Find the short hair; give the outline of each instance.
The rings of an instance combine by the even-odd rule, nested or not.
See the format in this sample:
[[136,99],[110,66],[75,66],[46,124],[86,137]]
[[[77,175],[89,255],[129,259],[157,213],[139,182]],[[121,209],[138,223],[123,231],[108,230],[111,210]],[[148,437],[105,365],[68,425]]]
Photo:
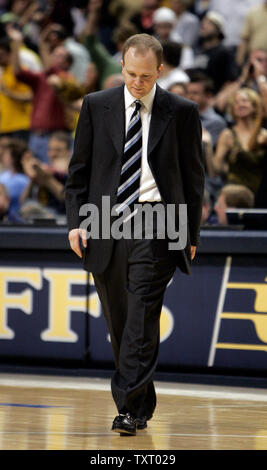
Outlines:
[[65,143],[66,146],[69,151],[71,148],[71,139],[70,135],[66,132],[62,131],[58,131],[51,134],[49,140],[53,140],[52,139],[60,141]]
[[214,92],[214,84],[213,80],[204,73],[202,72],[198,72],[190,71],[190,70],[186,72],[188,75],[190,80],[188,84],[193,83],[199,83],[203,84],[203,86],[205,93],[209,94],[213,94]]
[[163,49],[161,43],[157,39],[152,36],[145,33],[139,33],[141,34],[136,34],[128,38],[124,44],[122,52],[122,59],[124,63],[125,54],[131,47],[136,49],[140,54],[145,54],[149,50],[153,51],[157,59],[157,64],[158,68],[161,65],[162,61]]
[[186,83],[182,82],[173,82],[175,83],[171,83],[167,89],[167,91],[171,91],[174,87],[178,86],[182,88],[183,88],[183,89],[186,94],[187,90]]
[[228,207],[239,208],[254,208],[254,202],[255,198],[253,192],[247,187],[243,185],[235,184],[226,184],[221,190],[220,194],[223,194],[225,198],[225,202]]
[[174,41],[167,40],[162,43],[163,49],[163,59],[167,64],[172,66],[174,67],[178,67],[180,63],[181,56],[182,50],[182,46],[181,44]]
[[132,36],[136,34],[138,30],[137,29],[135,25],[131,23],[122,23],[122,24],[114,29],[112,38],[114,43],[116,44],[123,43]]

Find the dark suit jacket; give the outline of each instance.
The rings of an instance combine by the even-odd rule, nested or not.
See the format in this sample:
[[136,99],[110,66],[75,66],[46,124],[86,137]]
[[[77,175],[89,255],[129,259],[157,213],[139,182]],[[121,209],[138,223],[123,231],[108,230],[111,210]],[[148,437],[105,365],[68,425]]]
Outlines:
[[[194,103],[164,90],[157,85],[152,111],[148,143],[148,162],[164,203],[175,204],[177,209],[176,218],[176,227],[178,227],[178,207],[180,203],[187,204],[188,222],[188,243],[185,250],[174,252],[177,259],[177,264],[183,272],[190,274],[191,270],[190,244],[198,246],[204,184],[204,170],[201,141],[201,125],[197,108]],[[101,219],[101,204],[103,195],[110,196],[111,207],[116,204],[116,196],[120,178],[121,158],[123,154],[125,129],[124,85],[116,88],[89,94],[84,99],[76,131],[73,155],[70,161],[68,178],[66,184],[66,209],[69,230],[78,228],[82,219],[79,215],[79,210],[82,205],[88,202],[95,204],[99,209]],[[83,258],[83,268],[92,272],[103,272],[109,261],[112,251],[113,239],[89,239]]]

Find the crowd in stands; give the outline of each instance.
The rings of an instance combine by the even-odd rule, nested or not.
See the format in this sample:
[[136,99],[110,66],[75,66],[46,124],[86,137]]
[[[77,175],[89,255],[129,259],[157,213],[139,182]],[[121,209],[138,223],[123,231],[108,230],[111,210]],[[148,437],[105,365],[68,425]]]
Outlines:
[[133,34],[146,33],[154,35],[163,45],[163,69],[157,84],[170,92],[194,101],[198,107],[203,129],[203,153],[205,161],[206,181],[202,221],[203,226],[227,224],[226,208],[267,208],[267,0],[117,0],[0,0],[0,221],[7,223],[26,223],[41,219],[65,219],[64,190],[69,160],[72,152],[75,130],[84,95],[123,84],[121,72],[121,53],[124,42]]

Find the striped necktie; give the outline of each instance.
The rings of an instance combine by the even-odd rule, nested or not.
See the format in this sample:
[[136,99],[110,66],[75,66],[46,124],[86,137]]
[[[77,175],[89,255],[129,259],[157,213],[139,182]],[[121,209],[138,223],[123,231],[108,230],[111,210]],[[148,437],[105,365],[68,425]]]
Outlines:
[[123,212],[127,206],[133,211],[134,205],[137,201],[139,196],[139,192],[141,169],[142,147],[142,125],[140,111],[142,104],[139,100],[135,100],[135,109],[131,117],[128,127],[124,148],[124,152],[122,160],[122,164],[120,180],[117,195],[117,205],[118,203],[117,212],[119,214]]

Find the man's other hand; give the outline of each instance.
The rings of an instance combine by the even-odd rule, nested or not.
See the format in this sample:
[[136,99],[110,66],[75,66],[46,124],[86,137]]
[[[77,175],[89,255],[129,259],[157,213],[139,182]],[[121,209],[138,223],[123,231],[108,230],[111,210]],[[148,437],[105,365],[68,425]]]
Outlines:
[[192,244],[190,248],[191,250],[191,260],[193,260],[195,256],[196,252],[196,246],[192,246]]
[[70,244],[71,248],[80,258],[82,257],[82,253],[80,245],[80,238],[82,241],[82,245],[85,249],[87,246],[86,231],[83,229],[76,228],[78,229],[72,229],[69,233],[68,239],[69,239]]

